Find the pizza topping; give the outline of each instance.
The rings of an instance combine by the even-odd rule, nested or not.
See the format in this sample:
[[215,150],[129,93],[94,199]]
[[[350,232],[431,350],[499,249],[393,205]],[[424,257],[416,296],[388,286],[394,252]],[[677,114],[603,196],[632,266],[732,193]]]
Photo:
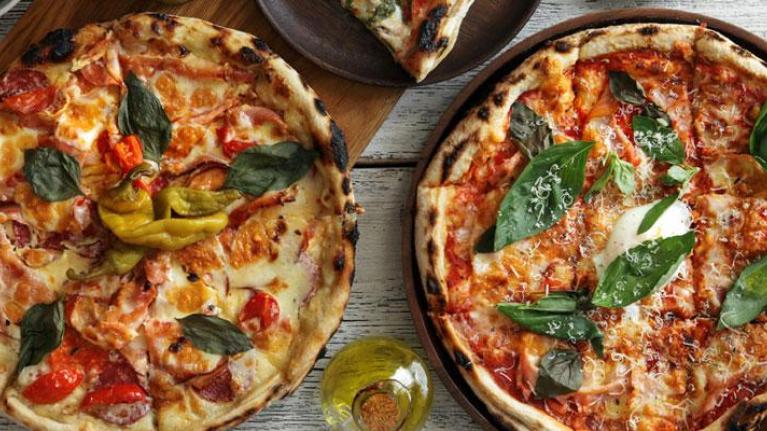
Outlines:
[[124,173],[128,173],[143,162],[143,158],[142,145],[139,139],[136,135],[128,135],[111,148],[111,155]]
[[381,0],[379,4],[375,8],[372,14],[368,20],[368,25],[374,25],[378,22],[382,21],[394,14],[397,9],[397,5],[396,0]]
[[146,250],[142,247],[127,244],[117,241],[104,253],[104,259],[101,264],[85,273],[78,274],[71,267],[67,272],[67,277],[72,280],[77,280],[81,281],[90,280],[100,277],[112,275],[122,275],[131,271],[141,260],[144,257]]
[[61,344],[64,332],[63,304],[59,302],[48,304],[36,304],[27,310],[21,322],[21,344],[17,366],[17,372],[28,366],[38,364],[49,353],[55,349]]
[[717,329],[732,328],[737,328],[755,319],[767,305],[767,256],[751,264],[742,272],[733,286],[727,293],[720,312]]
[[137,135],[143,146],[143,154],[146,159],[159,163],[160,159],[170,143],[172,135],[172,125],[160,101],[152,92],[132,71],[124,80],[128,91],[120,104],[118,116],[118,126],[123,136]]
[[238,154],[232,164],[224,185],[227,188],[232,188],[253,196],[260,196],[268,191],[279,190],[286,188],[302,178],[311,168],[319,155],[317,151],[304,149],[299,143],[291,142],[282,142],[269,146],[259,146],[250,148]]
[[248,337],[236,326],[224,319],[214,316],[210,316],[199,314],[193,314],[181,319],[177,319],[182,326],[184,336],[198,349],[210,353],[222,355],[232,355],[252,349],[253,347]]
[[637,228],[646,217],[647,213],[654,207],[655,203],[633,208],[627,211],[614,223],[607,243],[602,251],[593,258],[598,275],[602,276],[607,266],[626,251],[647,241],[685,234],[689,231],[692,223],[692,215],[689,208],[682,201],[676,201],[670,208],[664,211],[656,223],[647,231],[641,234],[637,234]]
[[278,320],[280,315],[280,309],[278,301],[270,294],[256,289],[242,310],[239,315],[239,322],[244,323],[257,322],[257,331],[263,331],[272,326],[272,324]]
[[641,235],[650,230],[667,210],[678,200],[680,194],[676,193],[662,199],[653,205],[646,213],[637,230],[637,235]]
[[641,299],[667,283],[675,277],[686,256],[692,251],[695,243],[695,233],[691,231],[683,235],[648,241],[644,242],[620,255],[608,266],[600,280],[592,299],[594,305],[606,307],[624,307]]
[[100,418],[107,422],[122,426],[126,426],[134,423],[146,415],[149,411],[151,407],[145,390],[140,386],[136,384],[116,384],[116,385],[99,388],[86,394],[84,399],[81,405],[81,409],[92,415]]
[[611,152],[608,157],[607,168],[601,177],[594,183],[585,196],[584,199],[587,203],[591,200],[593,196],[603,190],[607,185],[611,179],[622,193],[629,196],[635,190],[635,169],[630,163],[623,161],[616,153]]
[[761,164],[764,169],[767,169],[767,102],[765,102],[761,109],[750,135],[749,140],[749,151],[757,161]]
[[54,148],[44,147],[25,150],[24,155],[24,175],[37,195],[49,202],[62,201],[81,194],[80,185],[80,166],[75,158]]
[[661,178],[662,183],[667,186],[684,185],[688,183],[700,170],[701,168],[683,165],[673,165],[668,170],[666,174]]
[[169,218],[174,214],[185,217],[197,217],[212,214],[223,210],[242,196],[237,190],[212,191],[200,190],[189,188],[173,186],[164,189],[157,194],[154,198],[154,209],[157,216],[164,219]]
[[38,112],[46,108],[53,103],[56,93],[55,87],[51,86],[47,77],[41,72],[30,69],[16,69],[5,74],[0,82],[0,100],[3,108],[22,114],[30,114]]
[[525,329],[538,334],[545,335],[570,342],[584,340],[590,341],[595,351],[601,356],[603,352],[602,340],[603,336],[596,324],[586,317],[581,311],[588,307],[586,303],[574,293],[556,292],[542,298],[533,304],[513,303],[503,303],[497,305],[497,309],[503,314]]
[[581,359],[580,355],[577,351],[569,349],[550,349],[541,360],[537,379],[535,385],[535,396],[542,398],[550,398],[559,396],[578,391],[582,385],[583,379],[583,375]]
[[511,117],[509,127],[509,132],[530,160],[534,157],[541,151],[553,145],[553,135],[546,119],[539,116],[525,104],[516,100],[512,106]]
[[56,403],[64,399],[72,393],[80,384],[83,380],[84,376],[82,372],[75,368],[66,368],[50,372],[39,377],[22,391],[22,395],[31,402],[37,404],[51,404]]
[[505,196],[498,212],[495,228],[493,249],[497,251],[512,243],[544,231],[554,225],[576,201],[583,187],[587,157],[594,143],[588,142],[573,141],[567,143],[555,145],[541,152],[530,161]]
[[190,379],[189,384],[197,393],[202,398],[211,402],[230,402],[234,400],[235,393],[232,387],[232,374],[227,361],[218,367],[211,373]]

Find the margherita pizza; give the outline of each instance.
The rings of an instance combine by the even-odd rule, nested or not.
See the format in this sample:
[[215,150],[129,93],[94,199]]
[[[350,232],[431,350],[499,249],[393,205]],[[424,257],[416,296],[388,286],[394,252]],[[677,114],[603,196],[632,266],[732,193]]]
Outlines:
[[436,68],[452,49],[458,37],[461,25],[474,0],[340,0],[344,7],[367,26],[388,49],[403,68],[419,82],[426,78],[429,73]]
[[767,379],[767,318],[762,312],[767,303],[767,69],[755,56],[705,26],[635,24],[584,31],[550,43],[507,76],[482,104],[470,110],[439,148],[419,184],[415,239],[419,267],[432,318],[443,342],[471,387],[503,424],[518,430],[751,430],[764,408]]
[[1,408],[9,417],[31,428],[45,430],[188,430],[226,428],[296,389],[341,321],[353,275],[357,208],[352,195],[343,135],[311,88],[258,38],[199,20],[160,14],[139,14],[73,31],[58,29],[30,48],[0,79],[0,359]]

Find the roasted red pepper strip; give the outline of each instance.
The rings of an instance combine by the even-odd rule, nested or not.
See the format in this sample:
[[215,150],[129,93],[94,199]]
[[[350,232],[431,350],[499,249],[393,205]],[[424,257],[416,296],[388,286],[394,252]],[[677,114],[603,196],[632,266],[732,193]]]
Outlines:
[[39,377],[22,391],[22,395],[31,402],[37,404],[52,404],[61,401],[71,394],[80,384],[84,377],[83,373],[77,368],[64,368],[43,375]]
[[126,404],[130,404],[146,400],[146,392],[142,387],[136,384],[117,384],[115,385],[103,387],[90,392],[86,395],[81,405],[82,409],[87,409],[91,407],[103,405]]
[[121,169],[124,173],[128,173],[134,168],[143,162],[143,152],[140,139],[135,135],[131,135],[125,137],[112,148],[112,152]]

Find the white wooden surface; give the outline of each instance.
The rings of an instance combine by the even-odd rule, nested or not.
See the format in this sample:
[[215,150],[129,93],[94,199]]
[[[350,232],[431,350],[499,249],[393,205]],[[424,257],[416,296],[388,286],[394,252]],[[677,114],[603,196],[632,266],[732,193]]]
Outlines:
[[[350,341],[366,335],[389,335],[402,339],[422,352],[411,322],[402,280],[400,257],[400,237],[402,206],[409,186],[412,167],[418,159],[424,141],[453,97],[481,68],[447,82],[407,91],[361,158],[354,172],[355,194],[367,211],[360,219],[361,238],[359,243],[357,262],[358,270],[351,301],[340,329],[328,346],[328,358]],[[702,13],[739,25],[763,37],[767,36],[767,26],[764,22],[767,5],[763,0],[612,0],[542,0],[539,9],[513,43],[563,20],[590,12],[613,8],[636,7],[665,7]],[[278,403],[240,427],[241,430],[278,431],[314,431],[324,429],[319,404],[319,381],[328,359],[319,361],[316,368],[293,396]],[[432,414],[425,430],[471,431],[480,429],[449,395],[435,375],[436,394]],[[4,36],[30,3],[25,0],[0,20],[0,36]],[[17,431],[21,429],[0,418],[0,431]]]

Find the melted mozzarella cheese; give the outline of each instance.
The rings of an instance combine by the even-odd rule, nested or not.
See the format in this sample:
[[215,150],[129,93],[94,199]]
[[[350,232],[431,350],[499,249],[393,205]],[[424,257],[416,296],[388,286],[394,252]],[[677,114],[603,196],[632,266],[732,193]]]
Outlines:
[[646,241],[686,234],[689,230],[693,219],[690,209],[682,201],[677,201],[668,208],[658,219],[650,229],[641,234],[637,234],[638,227],[648,212],[657,202],[630,209],[623,214],[617,221],[614,226],[604,250],[593,258],[600,279],[608,265],[620,255],[634,247]]
[[98,137],[105,129],[107,124],[115,121],[118,103],[117,94],[108,87],[101,87],[86,95],[82,95],[68,102],[58,119],[55,135],[58,139],[84,152],[91,151],[94,147]]

